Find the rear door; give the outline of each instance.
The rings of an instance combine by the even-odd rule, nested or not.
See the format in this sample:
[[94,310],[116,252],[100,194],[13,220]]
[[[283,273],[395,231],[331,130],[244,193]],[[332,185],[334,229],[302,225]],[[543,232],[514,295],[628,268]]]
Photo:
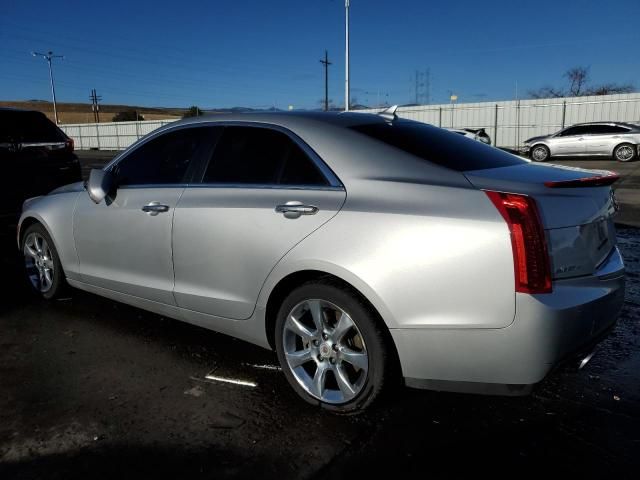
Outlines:
[[74,237],[83,281],[92,285],[165,304],[175,305],[173,294],[173,271],[171,241],[172,224],[176,205],[191,174],[192,165],[202,150],[207,148],[208,140],[205,129],[192,127],[174,130],[161,134],[138,147],[118,161],[112,168],[118,186],[116,191],[99,204],[92,203],[88,195],[80,195],[74,215]]
[[586,137],[585,138],[585,144],[588,155],[611,155],[615,146],[623,142],[625,138],[620,136],[630,132],[630,129],[624,127],[613,125],[597,125],[592,127],[592,134]]
[[175,296],[178,306],[198,312],[234,319],[247,319],[252,315],[260,290],[269,273],[281,258],[300,241],[327,222],[339,211],[346,197],[344,189],[322,162],[301,140],[288,131],[264,125],[232,125],[224,127],[213,154],[203,170],[200,182],[188,186],[181,197],[174,219],[173,250],[175,277]]

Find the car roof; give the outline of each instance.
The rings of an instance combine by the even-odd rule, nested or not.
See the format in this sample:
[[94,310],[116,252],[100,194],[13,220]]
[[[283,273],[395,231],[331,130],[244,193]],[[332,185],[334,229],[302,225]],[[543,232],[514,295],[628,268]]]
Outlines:
[[571,125],[571,127],[576,126],[581,126],[602,125],[618,125],[633,128],[638,128],[638,125],[636,124],[624,122],[612,121],[598,121],[596,122],[588,122],[578,123]]
[[43,115],[47,116],[42,112],[37,110],[30,109],[26,109],[14,107],[2,106],[4,107],[0,107],[0,112],[13,113],[26,113]]
[[175,122],[171,125],[181,125],[196,124],[206,122],[248,122],[265,123],[286,126],[294,126],[302,123],[306,124],[311,123],[330,125],[340,127],[347,127],[370,123],[383,123],[386,121],[384,117],[376,114],[355,112],[320,112],[301,111],[297,112],[267,112],[233,113],[207,114],[196,117],[192,117]]

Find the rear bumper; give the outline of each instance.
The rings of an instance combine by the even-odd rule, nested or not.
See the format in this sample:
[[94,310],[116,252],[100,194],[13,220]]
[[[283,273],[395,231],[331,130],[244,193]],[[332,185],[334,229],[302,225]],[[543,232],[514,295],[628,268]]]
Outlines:
[[616,248],[596,275],[554,282],[554,293],[541,295],[516,294],[516,317],[509,327],[498,329],[392,329],[391,333],[400,357],[404,377],[408,386],[448,391],[511,395],[525,395],[558,363],[569,356],[592,348],[616,322],[624,301],[624,267],[619,253]]

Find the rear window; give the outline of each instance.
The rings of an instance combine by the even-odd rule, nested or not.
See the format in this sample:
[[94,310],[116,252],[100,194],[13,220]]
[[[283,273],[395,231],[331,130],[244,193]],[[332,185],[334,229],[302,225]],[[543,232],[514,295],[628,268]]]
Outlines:
[[462,136],[430,125],[407,121],[397,121],[390,123],[380,123],[360,125],[349,127],[353,130],[435,164],[458,171],[470,171],[511,166],[526,163],[524,160],[478,141],[469,139]]
[[54,123],[47,119],[45,115],[39,112],[0,110],[0,142],[20,142],[24,143],[49,142],[64,142],[67,138],[62,131],[56,127]]

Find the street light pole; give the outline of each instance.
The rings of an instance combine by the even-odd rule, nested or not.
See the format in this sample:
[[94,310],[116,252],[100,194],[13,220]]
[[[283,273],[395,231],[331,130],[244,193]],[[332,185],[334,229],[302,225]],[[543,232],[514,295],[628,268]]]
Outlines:
[[350,65],[349,58],[349,52],[350,48],[349,41],[349,14],[350,0],[345,0],[345,111],[349,111],[350,103],[350,74],[349,69]]
[[53,76],[52,69],[52,58],[58,58],[62,59],[65,57],[61,55],[54,55],[52,51],[50,51],[46,54],[36,52],[32,52],[33,57],[40,56],[46,59],[48,63],[50,78],[51,88],[53,100],[54,115],[56,124],[59,124],[59,120],[57,112],[56,96]]

